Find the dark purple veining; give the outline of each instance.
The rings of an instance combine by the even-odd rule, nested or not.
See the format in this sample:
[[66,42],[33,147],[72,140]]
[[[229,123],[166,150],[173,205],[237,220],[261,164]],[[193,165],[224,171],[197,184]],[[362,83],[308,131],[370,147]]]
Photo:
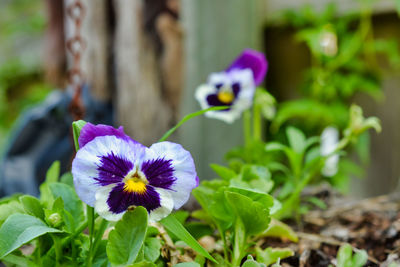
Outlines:
[[100,185],[105,186],[107,185],[121,182],[126,175],[133,169],[133,163],[126,159],[111,152],[105,156],[100,156],[100,163],[97,169],[99,176],[94,178]]
[[141,169],[145,175],[150,185],[166,189],[170,189],[176,179],[174,176],[174,170],[172,166],[172,160],[166,160],[163,158],[159,158],[157,159],[152,159],[142,163]]

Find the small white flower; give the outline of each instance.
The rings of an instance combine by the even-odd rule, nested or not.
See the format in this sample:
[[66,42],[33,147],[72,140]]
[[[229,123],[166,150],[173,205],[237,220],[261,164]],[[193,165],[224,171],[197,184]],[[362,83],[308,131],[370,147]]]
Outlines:
[[[338,144],[339,138],[339,133],[337,129],[337,128],[330,126],[324,129],[321,135],[321,146],[320,151],[322,156],[327,156],[333,152],[334,152]],[[334,176],[337,172],[338,171],[339,155],[335,154],[328,157],[322,170],[322,174],[325,176],[330,177]]]

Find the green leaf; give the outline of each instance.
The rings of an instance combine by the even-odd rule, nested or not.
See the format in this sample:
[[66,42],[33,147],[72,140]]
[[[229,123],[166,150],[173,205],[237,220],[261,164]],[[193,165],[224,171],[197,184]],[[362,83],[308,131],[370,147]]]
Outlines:
[[280,143],[276,142],[270,142],[266,144],[265,149],[267,152],[272,151],[285,151],[289,148],[288,147]]
[[160,221],[160,222],[166,229],[170,231],[183,241],[190,247],[195,251],[200,254],[214,262],[216,262],[214,258],[198,243],[182,225],[176,218],[170,215]]
[[254,260],[252,256],[250,255],[248,255],[246,260],[243,264],[242,267],[263,267],[264,265]]
[[24,209],[27,214],[31,215],[43,220],[44,218],[44,213],[43,208],[39,200],[36,198],[32,196],[28,195],[23,195],[25,196],[21,196],[20,199],[19,199],[22,204]]
[[78,140],[80,135],[80,132],[83,127],[86,123],[86,121],[80,120],[76,121],[75,120],[72,124],[73,136],[74,140],[75,150],[78,151],[79,149],[79,144]]
[[272,219],[268,229],[262,234],[262,236],[269,237],[274,237],[283,239],[287,239],[293,242],[298,242],[298,238],[296,234],[292,229],[291,227],[280,221],[275,219]]
[[320,199],[316,197],[311,197],[307,198],[307,201],[313,204],[319,208],[321,209],[325,209],[327,208],[327,204],[323,201]]
[[[197,214],[201,215],[201,219],[202,219],[208,222],[210,221],[210,218],[214,224],[215,223],[218,228],[225,230],[229,228],[232,224],[232,220],[231,212],[226,208],[224,195],[221,196],[221,193],[216,192],[216,190],[208,188],[203,185],[207,184],[203,182],[201,185],[193,190],[192,193],[201,206],[205,212],[201,214],[198,211]],[[220,200],[222,197],[222,203]],[[219,212],[222,210],[224,212]]]
[[18,213],[25,213],[24,209],[20,202],[16,201],[17,200],[13,200],[11,201],[0,205],[0,226],[7,218],[13,214]]
[[160,256],[160,250],[162,246],[160,241],[158,238],[152,237],[154,238],[146,238],[144,245],[144,256],[145,260],[152,262],[155,262]]
[[289,257],[294,255],[294,253],[291,249],[287,248],[273,248],[269,247],[264,250],[261,249],[257,247],[256,250],[256,257],[257,261],[263,263],[267,266],[285,258]]
[[176,267],[201,267],[201,265],[199,263],[195,262],[186,262],[182,263],[179,263],[173,266]]
[[129,209],[124,215],[122,219],[115,224],[115,229],[110,232],[109,239],[106,249],[108,258],[111,263],[115,265],[128,265],[133,263],[138,255],[144,241],[146,234],[148,223],[148,213],[146,209],[140,206],[131,211]]
[[264,166],[258,165],[251,165],[247,164],[242,167],[242,170],[240,175],[242,180],[248,182],[252,188],[265,193],[269,192],[272,188],[274,184],[274,183],[271,178],[271,174],[269,170],[269,169]]
[[291,148],[297,153],[300,154],[302,154],[307,144],[306,143],[306,138],[304,134],[298,129],[294,127],[290,126],[286,128],[286,134]]
[[16,266],[34,267],[35,267],[39,266],[29,260],[27,257],[23,256],[19,256],[11,254],[9,254],[2,259],[3,262],[14,264]]
[[351,263],[352,255],[352,249],[351,245],[347,244],[344,245],[339,248],[339,250],[337,256],[337,267],[347,267]]
[[230,187],[226,190],[230,192],[235,192],[247,197],[248,197],[252,200],[258,202],[264,206],[266,208],[270,209],[273,205],[274,200],[273,197],[266,193],[263,193],[258,191],[240,188],[234,187]]
[[400,15],[400,0],[395,0],[396,9],[398,14],[399,17]]
[[57,182],[60,174],[60,163],[59,161],[55,161],[50,167],[47,172],[46,175],[46,182],[51,183]]
[[13,214],[3,224],[0,229],[0,259],[12,252],[16,249],[38,237],[47,233],[59,233],[60,231],[56,229],[48,227],[44,222],[37,218],[30,215],[22,214]]
[[254,235],[262,232],[267,229],[269,224],[270,220],[269,206],[266,206],[257,201],[255,201],[251,198],[240,193],[226,191],[225,194],[226,198],[232,209],[235,212],[236,216],[240,218],[246,230],[247,235]]
[[81,201],[74,190],[74,189],[67,185],[62,183],[53,183],[49,185],[49,186],[53,196],[55,198],[61,197],[64,203],[65,209],[67,211],[71,214],[74,219],[75,225],[78,225],[82,220],[83,222],[84,215],[83,206]]
[[354,267],[361,267],[365,265],[367,263],[368,259],[368,255],[366,251],[364,250],[360,250],[362,251],[358,251],[353,257],[352,264],[351,266]]
[[232,170],[229,168],[216,164],[210,164],[210,166],[221,178],[225,180],[229,180],[236,176],[236,173]]
[[276,99],[269,93],[264,89],[260,88],[257,88],[255,95],[254,101],[254,105],[256,105],[260,107],[261,108],[261,112],[264,117],[264,118],[269,120],[273,119],[276,113]]
[[213,228],[208,224],[199,222],[190,222],[185,224],[185,227],[192,236],[197,240],[204,236],[208,235],[212,235],[214,231],[213,232]]
[[54,199],[50,190],[49,185],[58,181],[59,176],[60,172],[60,163],[59,161],[55,161],[50,167],[48,171],[47,172],[45,182],[41,184],[39,188],[40,190],[40,200],[44,203],[45,203],[47,208],[51,207],[52,203]]
[[157,267],[157,265],[151,262],[146,261],[143,261],[129,265],[125,266],[128,267]]
[[71,173],[69,172],[67,172],[63,174],[60,178],[60,182],[68,185],[73,188],[74,186],[73,181],[73,177]]
[[234,215],[231,210],[230,206],[227,202],[225,196],[225,194],[226,188],[221,188],[218,190],[211,196],[212,202],[209,207],[209,212],[212,217],[219,222],[222,227],[222,229],[228,229],[232,224],[234,219]]

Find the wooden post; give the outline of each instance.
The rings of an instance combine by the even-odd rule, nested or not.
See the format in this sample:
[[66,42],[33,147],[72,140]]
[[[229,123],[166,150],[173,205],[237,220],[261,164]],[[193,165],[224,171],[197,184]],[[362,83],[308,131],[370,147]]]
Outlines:
[[108,101],[111,99],[113,75],[111,58],[112,52],[110,22],[109,23],[107,0],[98,0],[94,1],[90,0],[81,0],[85,8],[85,13],[83,19],[82,36],[84,37],[86,45],[84,51],[81,65],[83,74],[90,85],[92,95],[99,100]]
[[[205,82],[209,73],[224,70],[235,57],[245,48],[261,49],[262,28],[260,24],[260,5],[263,5],[263,1],[255,0],[200,0],[185,0],[181,2],[183,6],[183,22],[185,33],[186,56],[185,61],[185,88],[182,109],[183,114],[195,111],[200,108],[194,97],[194,92],[199,85]],[[222,163],[224,154],[231,148],[243,143],[241,121],[237,121],[232,126],[221,121],[200,117],[188,122],[181,130],[181,140],[184,147],[190,151],[194,157],[200,179],[211,179],[214,174],[209,167],[209,163]]]
[[145,33],[142,21],[143,9],[143,1],[135,0],[136,1],[114,0],[117,23],[116,27],[115,46],[116,74],[117,84],[116,109],[118,121],[120,125],[124,125],[126,132],[132,135],[138,141],[148,145],[156,142],[165,131],[168,130],[172,116],[172,109],[162,97],[160,73],[156,54],[154,44]]

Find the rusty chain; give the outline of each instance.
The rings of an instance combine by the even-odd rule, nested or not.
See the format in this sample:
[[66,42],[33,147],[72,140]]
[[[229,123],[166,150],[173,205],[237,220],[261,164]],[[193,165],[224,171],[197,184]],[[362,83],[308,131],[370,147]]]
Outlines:
[[66,7],[66,11],[67,15],[72,19],[75,27],[73,36],[66,41],[67,51],[71,54],[72,58],[72,66],[69,71],[69,83],[74,91],[72,100],[69,107],[69,111],[74,120],[84,119],[83,118],[85,111],[83,103],[81,97],[83,82],[84,82],[83,75],[81,67],[81,60],[83,52],[86,46],[85,40],[82,38],[81,33],[82,23],[85,13],[85,8],[80,0],[73,0],[73,2]]

